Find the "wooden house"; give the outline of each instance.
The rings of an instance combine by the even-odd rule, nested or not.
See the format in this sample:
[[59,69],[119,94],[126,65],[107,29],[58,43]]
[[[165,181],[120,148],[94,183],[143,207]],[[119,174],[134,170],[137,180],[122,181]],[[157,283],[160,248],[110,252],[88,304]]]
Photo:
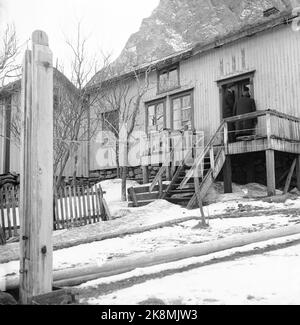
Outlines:
[[[298,186],[300,189],[300,107],[300,35],[296,24],[299,18],[291,12],[283,12],[264,16],[242,30],[231,32],[221,38],[211,40],[165,58],[136,68],[132,71],[116,76],[107,82],[107,89],[112,92],[127,83],[129,93],[136,94],[141,81],[147,79],[148,88],[141,100],[139,112],[135,125],[135,131],[143,133],[150,139],[155,132],[179,132],[204,133],[204,146],[187,149],[187,154],[173,167],[174,160],[172,143],[169,150],[171,157],[166,164],[164,160],[159,161],[161,167],[151,185],[136,189],[131,198],[134,206],[146,204],[159,197],[168,199],[175,202],[186,202],[190,208],[195,204],[196,199],[193,179],[196,171],[199,178],[201,195],[204,196],[212,182],[223,172],[226,193],[231,191],[232,174],[231,161],[241,155],[247,155],[255,158],[257,153],[263,154],[265,158],[268,191],[268,195],[274,195],[276,186],[276,173],[275,157],[277,152],[289,155],[296,159],[293,167],[297,169]],[[223,97],[227,85],[233,86],[237,100],[241,95],[242,89],[246,86],[250,89],[250,93],[256,104],[257,112],[223,119]],[[228,141],[232,122],[253,119],[259,120],[252,137],[237,139],[233,142]],[[100,168],[93,156],[98,151],[96,141],[90,144],[90,170],[96,170]],[[143,166],[144,180],[147,183],[147,170],[152,166],[151,159],[144,161],[140,153],[140,162],[135,163]],[[89,86],[91,97],[101,89],[96,76]],[[158,186],[165,175],[172,182],[166,187]],[[192,165],[187,166],[187,162],[192,156],[193,160]]]
[[[20,133],[21,85],[21,80],[18,80],[0,89],[0,175],[10,173],[19,174],[20,170]],[[60,72],[54,68],[53,71],[54,88],[53,92],[54,96],[54,109],[57,109],[57,106],[60,100],[61,95],[67,93],[75,96],[77,91],[75,86]],[[80,143],[78,156],[79,156],[78,162],[76,166],[77,175],[87,177],[88,175],[88,141]],[[63,176],[68,177],[73,176],[74,170],[74,157],[71,156],[64,171]]]

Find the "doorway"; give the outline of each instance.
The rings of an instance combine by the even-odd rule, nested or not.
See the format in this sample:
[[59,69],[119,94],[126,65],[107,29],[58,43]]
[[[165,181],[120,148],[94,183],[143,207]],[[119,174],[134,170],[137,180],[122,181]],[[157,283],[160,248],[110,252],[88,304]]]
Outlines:
[[223,120],[224,112],[224,100],[228,86],[232,86],[232,89],[234,93],[234,97],[235,101],[242,97],[243,89],[245,86],[249,88],[251,98],[255,99],[254,88],[254,80],[255,70],[249,72],[238,75],[233,77],[221,79],[217,81],[220,93],[220,111],[221,121]]

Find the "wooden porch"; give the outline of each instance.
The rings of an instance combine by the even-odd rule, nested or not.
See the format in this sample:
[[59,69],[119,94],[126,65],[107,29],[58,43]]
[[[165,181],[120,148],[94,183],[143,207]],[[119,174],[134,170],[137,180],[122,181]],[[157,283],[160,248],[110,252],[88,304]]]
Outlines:
[[[275,151],[279,151],[296,155],[292,173],[296,167],[298,189],[300,189],[300,119],[296,117],[288,115],[272,110],[265,110],[226,119],[223,121],[214,135],[203,149],[197,150],[193,147],[186,151],[179,163],[175,158],[175,147],[170,152],[169,157],[162,165],[151,185],[143,187],[143,191],[133,188],[129,190],[129,194],[130,206],[138,206],[145,205],[151,202],[155,199],[165,199],[171,202],[180,204],[192,208],[196,205],[197,201],[196,191],[200,192],[200,196],[204,198],[208,190],[223,169],[224,187],[224,192],[228,193],[232,192],[232,181],[231,156],[241,154],[264,151],[266,155],[266,167],[268,196],[276,195],[275,163]],[[238,121],[247,121],[245,120],[257,119],[257,127],[251,131],[253,135],[229,141],[231,130],[230,124],[234,124]],[[170,184],[163,184],[163,179],[170,179]],[[134,194],[138,190],[138,196]],[[196,178],[200,182],[195,182]],[[194,161],[190,164],[191,159]]]

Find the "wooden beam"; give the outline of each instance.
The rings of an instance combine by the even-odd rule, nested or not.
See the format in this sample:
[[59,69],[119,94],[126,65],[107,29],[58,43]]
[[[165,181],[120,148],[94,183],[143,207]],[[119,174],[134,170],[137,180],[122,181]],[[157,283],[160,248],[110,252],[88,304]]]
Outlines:
[[138,201],[137,196],[135,192],[133,187],[132,187],[127,191],[129,191],[131,199],[132,199],[134,207],[138,207]]
[[275,157],[274,150],[266,150],[266,162],[267,182],[267,186],[268,196],[275,196],[276,194],[276,187],[275,168]]
[[20,219],[21,223],[20,248],[20,303],[29,304],[34,296],[45,294],[52,291],[52,249],[53,211],[53,78],[52,53],[49,48],[47,35],[41,31],[35,31],[32,36],[32,51],[26,50],[23,68],[22,89],[22,106],[21,157],[20,202]]
[[231,157],[228,155],[227,154],[225,161],[223,169],[223,173],[224,189],[224,193],[232,193],[233,189],[232,188],[232,174],[231,161]]
[[284,190],[284,194],[287,194],[289,190],[291,184],[292,176],[293,176],[296,165],[297,159],[294,159],[294,160],[291,167],[288,175],[286,181]]
[[143,184],[148,184],[149,182],[149,171],[148,166],[142,166],[143,182]]
[[205,213],[204,212],[202,199],[201,197],[200,182],[198,177],[194,177],[195,191],[197,197],[198,205],[200,210],[201,218],[201,223],[202,227],[206,227],[207,225],[205,217]]
[[296,165],[296,170],[297,186],[298,190],[300,191],[300,155],[297,156]]

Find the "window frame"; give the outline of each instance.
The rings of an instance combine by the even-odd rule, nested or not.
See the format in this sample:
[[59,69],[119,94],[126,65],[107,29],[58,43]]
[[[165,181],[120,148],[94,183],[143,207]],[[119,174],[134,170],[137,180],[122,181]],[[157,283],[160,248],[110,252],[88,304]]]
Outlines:
[[[166,68],[158,70],[157,77],[157,94],[160,94],[175,90],[176,89],[180,88],[180,65],[178,64],[170,66],[167,68]],[[177,77],[178,83],[176,86],[170,87],[166,89],[161,89],[160,86],[160,78],[163,74],[167,73],[168,77],[168,83],[169,81],[170,72],[174,71],[175,69],[177,72]]]
[[[160,98],[162,99],[157,99],[157,100],[145,103],[145,130],[146,134],[149,134],[149,107],[154,106],[155,106],[155,118],[157,119],[156,113],[157,107],[159,104],[163,104],[163,128],[166,129],[167,122],[166,109],[166,98]],[[158,130],[157,132],[159,132]]]
[[[194,131],[195,131],[194,115],[194,90],[192,89],[190,90],[175,94],[171,96],[170,96],[171,120],[171,129],[175,131],[174,126],[174,100],[185,97],[189,95],[191,98],[191,130]],[[182,106],[181,108],[181,120],[182,118]],[[180,121],[183,122],[183,120]]]

